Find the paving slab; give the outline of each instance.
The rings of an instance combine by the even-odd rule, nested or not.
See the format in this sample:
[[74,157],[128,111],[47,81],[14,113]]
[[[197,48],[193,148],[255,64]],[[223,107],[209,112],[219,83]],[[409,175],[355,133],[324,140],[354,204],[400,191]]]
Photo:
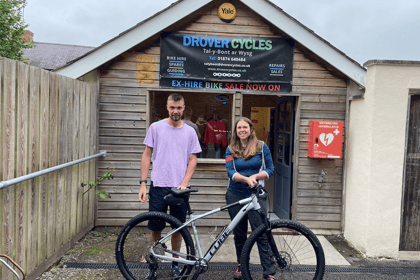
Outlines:
[[350,264],[337,250],[324,236],[321,236],[317,235],[318,238],[323,248],[327,266],[350,266]]
[[[326,265],[337,266],[350,266],[350,264],[333,246],[324,236],[318,234],[318,238],[324,250],[325,257],[326,261]],[[234,238],[232,234],[228,238],[218,251],[211,261],[211,263],[236,263],[236,251],[234,243]],[[210,235],[202,232],[199,236],[200,244],[204,255],[210,247],[214,241]],[[302,259],[298,261],[303,264],[309,265],[314,264],[314,260],[310,259]],[[260,259],[257,256],[251,257],[251,259],[258,260]],[[196,256],[198,253],[196,249]]]

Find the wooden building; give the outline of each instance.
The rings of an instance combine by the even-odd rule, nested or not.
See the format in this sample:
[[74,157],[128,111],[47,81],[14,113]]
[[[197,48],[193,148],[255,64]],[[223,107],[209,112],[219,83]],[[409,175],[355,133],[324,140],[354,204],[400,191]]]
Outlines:
[[[196,122],[200,114],[207,118],[215,112],[223,120],[227,139],[236,119],[242,115],[259,122],[263,111],[267,112],[265,132],[262,136],[271,149],[276,173],[267,183],[270,194],[270,208],[279,216],[296,220],[312,228],[341,230],[343,218],[343,199],[345,188],[346,136],[348,117],[349,100],[363,96],[366,72],[364,68],[300,23],[268,0],[231,0],[229,8],[237,15],[233,20],[224,18],[221,6],[226,5],[225,1],[213,0],[181,0],[102,45],[57,71],[60,74],[74,78],[79,78],[96,76],[100,90],[99,111],[99,150],[107,150],[107,157],[99,162],[99,174],[106,172],[106,166],[115,167],[113,180],[103,182],[100,188],[111,194],[111,199],[101,200],[97,202],[96,226],[121,226],[135,215],[148,209],[148,205],[138,201],[141,156],[144,149],[143,141],[150,123],[168,116],[165,106],[168,95],[175,92],[183,94],[187,105],[193,109],[192,121]],[[167,63],[168,47],[162,52],[162,42],[174,34],[199,38],[248,39],[252,41],[292,42],[290,60],[285,68],[290,71],[290,81],[279,83],[248,79],[246,82],[219,69],[226,76],[196,77],[198,83],[195,87],[187,81],[180,84],[167,77],[163,63]],[[225,204],[225,196],[228,180],[223,157],[216,158],[215,149],[209,141],[207,158],[201,157],[191,183],[199,192],[191,197],[192,208],[197,214]],[[342,158],[330,159],[308,158],[308,130],[310,121],[340,121],[344,123],[343,151]],[[199,226],[223,226],[229,222],[228,213],[222,212],[213,217],[200,221]],[[264,61],[276,62],[281,52],[270,51]],[[184,70],[191,74],[195,71],[187,68],[188,63],[181,61]],[[213,57],[233,58],[229,55]]]

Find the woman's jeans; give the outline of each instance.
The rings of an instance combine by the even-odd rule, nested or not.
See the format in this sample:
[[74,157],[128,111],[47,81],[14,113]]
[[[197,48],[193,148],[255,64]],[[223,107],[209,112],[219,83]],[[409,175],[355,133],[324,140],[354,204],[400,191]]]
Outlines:
[[[240,260],[242,249],[247,238],[248,224],[248,220],[250,224],[252,231],[254,230],[263,223],[260,214],[255,210],[251,210],[253,211],[248,212],[246,217],[243,218],[238,224],[233,231],[234,235],[234,241],[236,249],[237,262],[240,263]],[[264,234],[257,242],[261,263],[263,267],[263,277],[270,275],[274,275],[276,270],[274,261],[272,256],[273,254],[269,246],[267,237]],[[228,189],[226,195],[226,200],[227,204],[231,204],[245,198],[233,193]],[[233,219],[243,206],[244,205],[237,205],[228,209],[231,220]],[[261,206],[260,210],[264,211],[265,216],[267,216],[267,200],[266,196],[258,198],[258,200]]]

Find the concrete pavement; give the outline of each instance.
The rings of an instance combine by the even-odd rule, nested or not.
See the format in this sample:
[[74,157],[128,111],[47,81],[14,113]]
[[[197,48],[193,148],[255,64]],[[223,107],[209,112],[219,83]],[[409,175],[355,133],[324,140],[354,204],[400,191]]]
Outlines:
[[[350,264],[337,250],[323,235],[317,235],[318,238],[323,248],[325,256],[326,264],[328,266],[350,266]],[[232,233],[218,251],[211,261],[211,263],[236,263],[236,254],[233,236]],[[207,249],[210,247],[213,242],[213,240],[209,234],[199,233],[199,238],[203,254],[205,254]],[[258,259],[257,257],[254,259]]]

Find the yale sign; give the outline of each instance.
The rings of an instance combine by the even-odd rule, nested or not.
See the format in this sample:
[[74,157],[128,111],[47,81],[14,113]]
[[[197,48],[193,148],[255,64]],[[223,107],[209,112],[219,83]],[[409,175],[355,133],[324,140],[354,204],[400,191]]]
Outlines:
[[236,9],[232,4],[228,3],[225,3],[221,5],[218,10],[218,15],[221,20],[228,22],[230,22],[234,20],[236,16]]

